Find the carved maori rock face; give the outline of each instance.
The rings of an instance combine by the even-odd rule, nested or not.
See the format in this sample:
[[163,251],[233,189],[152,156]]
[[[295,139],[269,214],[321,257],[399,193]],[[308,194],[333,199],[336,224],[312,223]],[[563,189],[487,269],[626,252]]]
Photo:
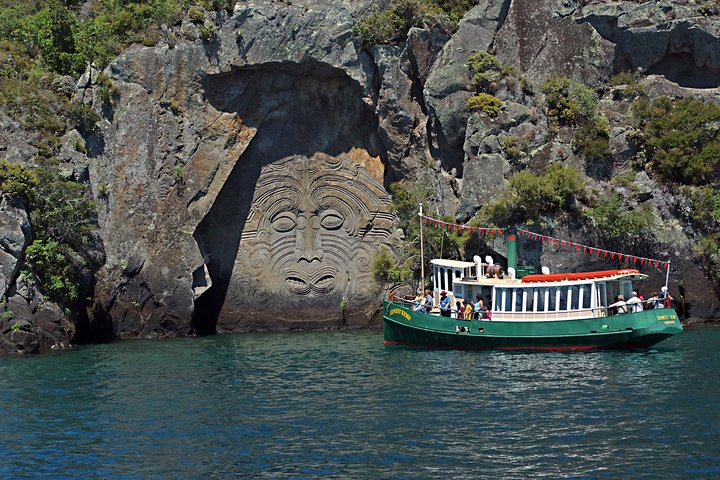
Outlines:
[[299,326],[325,322],[342,317],[341,304],[350,310],[376,302],[377,290],[372,277],[371,267],[374,254],[384,244],[389,243],[394,218],[389,197],[381,183],[364,168],[356,164],[345,153],[335,157],[319,153],[309,157],[296,155],[266,166],[261,169],[243,231],[218,327],[218,331],[224,331],[223,324],[248,315],[258,322],[280,320]]

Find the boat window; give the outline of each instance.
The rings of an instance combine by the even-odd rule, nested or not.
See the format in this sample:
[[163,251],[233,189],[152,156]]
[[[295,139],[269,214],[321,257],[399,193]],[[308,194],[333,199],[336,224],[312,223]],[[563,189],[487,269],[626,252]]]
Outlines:
[[548,306],[547,310],[550,311],[556,311],[557,309],[557,287],[549,287],[548,290],[548,302],[547,304]]
[[534,288],[525,288],[523,293],[524,297],[524,307],[525,305],[524,312],[532,312],[534,305]]
[[464,294],[464,287],[461,285],[453,285],[453,293],[456,299],[456,300],[461,299],[466,299],[465,295]]
[[510,289],[502,289],[503,293],[503,304],[504,306],[503,311],[507,312],[511,312],[512,310],[512,290]]
[[532,289],[533,302],[534,306],[533,311],[540,312],[545,311],[545,299],[544,297],[546,289],[537,287]]
[[518,288],[514,288],[513,290],[514,304],[514,312],[522,312],[523,310],[523,290],[525,289]]
[[558,310],[567,310],[567,305],[568,291],[567,287],[558,287],[558,291],[559,301]]
[[632,291],[632,286],[631,281],[622,281],[621,284],[621,292],[624,296],[626,300],[630,299],[633,289]]
[[569,287],[569,296],[570,304],[569,309],[575,310],[579,309],[579,285],[573,285]]
[[603,307],[607,307],[608,303],[607,302],[607,298],[606,287],[605,283],[599,283],[597,284],[598,288],[598,305],[602,306]]
[[447,268],[443,267],[440,270],[440,280],[441,290],[447,290],[447,274],[446,269]]
[[581,297],[582,297],[581,304],[581,308],[587,309],[591,307],[591,284],[580,285]]
[[462,271],[460,270],[454,270],[454,276],[457,280],[458,279],[462,278]]

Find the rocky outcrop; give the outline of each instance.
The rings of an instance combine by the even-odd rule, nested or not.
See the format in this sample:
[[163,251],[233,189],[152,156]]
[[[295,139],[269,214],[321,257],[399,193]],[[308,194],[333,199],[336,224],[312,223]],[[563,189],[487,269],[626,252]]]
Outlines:
[[[650,92],[683,95],[687,87],[713,92],[718,85],[718,23],[697,14],[693,6],[670,2],[483,1],[466,14],[451,34],[413,27],[403,41],[362,51],[351,29],[374,2],[295,1],[291,2],[238,2],[232,13],[206,12],[203,39],[198,25],[187,19],[178,27],[165,28],[158,46],[132,46],[105,69],[115,91],[112,106],[101,96],[97,70],[91,69],[74,85],[65,77],[56,84],[103,115],[98,131],[86,136],[71,130],[62,139],[58,157],[69,179],[89,182],[98,205],[99,229],[107,259],[98,273],[88,331],[107,332],[118,337],[155,337],[244,330],[358,327],[373,324],[382,291],[370,274],[374,254],[397,245],[388,190],[393,181],[431,178],[435,191],[432,200],[436,210],[465,222],[496,195],[513,173],[526,169],[541,171],[554,160],[576,165],[599,190],[618,188],[609,183],[615,173],[627,170],[636,153],[627,119],[627,107],[604,99],[599,106],[609,121],[612,158],[587,162],[573,149],[571,128],[552,129],[543,111],[542,83],[553,74],[565,75],[596,88],[615,72],[638,69],[651,74],[643,83]],[[2,351],[32,351],[69,342],[75,328],[17,270],[29,237],[25,212],[3,202],[0,264],[8,314],[0,320]],[[636,179],[664,226],[657,247],[670,257],[682,283],[673,284],[671,292],[685,300],[684,314],[704,319],[717,314],[719,305],[691,252],[691,233],[677,223],[679,202],[648,178]],[[496,92],[504,106],[496,119],[468,110],[467,101],[474,93],[467,59],[478,51],[492,51],[506,65],[514,67],[527,88],[505,88]],[[0,116],[0,148],[5,159],[24,162],[36,154],[32,137],[6,116]],[[587,268],[586,261],[562,252],[527,246],[524,253],[535,265],[548,264],[553,270]],[[548,219],[545,229],[570,238],[590,238],[593,232]],[[655,284],[663,273],[652,272]]]

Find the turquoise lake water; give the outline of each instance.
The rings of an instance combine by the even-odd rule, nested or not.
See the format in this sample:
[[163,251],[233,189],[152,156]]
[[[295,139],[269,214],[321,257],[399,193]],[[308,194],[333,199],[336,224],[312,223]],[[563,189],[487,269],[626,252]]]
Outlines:
[[0,358],[0,478],[371,478],[375,479],[452,478],[634,478],[720,478],[720,328],[696,328],[641,352],[539,353],[428,351],[383,346],[381,332],[346,332],[247,334],[155,341],[127,341],[26,358]]

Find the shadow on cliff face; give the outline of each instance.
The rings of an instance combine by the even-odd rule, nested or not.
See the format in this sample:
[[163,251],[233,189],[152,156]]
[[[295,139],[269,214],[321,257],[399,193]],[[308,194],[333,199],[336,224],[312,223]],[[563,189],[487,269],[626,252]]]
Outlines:
[[206,77],[203,82],[207,99],[217,110],[237,113],[246,125],[256,128],[256,133],[248,147],[239,159],[208,213],[198,226],[194,235],[208,268],[213,285],[195,301],[193,325],[196,332],[201,334],[214,333],[227,293],[241,237],[251,204],[255,187],[262,167],[294,155],[309,157],[319,152],[334,156],[355,148],[366,149],[372,156],[385,155],[377,134],[378,122],[371,108],[363,102],[361,86],[343,71],[322,63],[302,64],[283,62],[239,67],[230,72]]

